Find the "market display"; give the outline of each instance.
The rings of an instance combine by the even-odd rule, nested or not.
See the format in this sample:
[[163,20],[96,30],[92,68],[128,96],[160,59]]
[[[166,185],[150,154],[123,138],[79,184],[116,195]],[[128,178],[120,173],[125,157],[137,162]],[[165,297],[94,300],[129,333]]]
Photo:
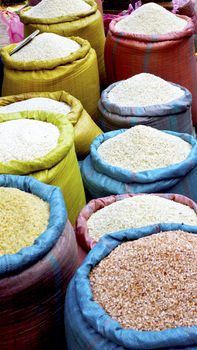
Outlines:
[[0,237],[0,350],[88,350],[197,349],[197,309],[196,300],[197,278],[197,90],[196,32],[197,16],[193,0],[159,2],[141,1],[81,0],[32,0],[20,1],[1,0],[0,5]]

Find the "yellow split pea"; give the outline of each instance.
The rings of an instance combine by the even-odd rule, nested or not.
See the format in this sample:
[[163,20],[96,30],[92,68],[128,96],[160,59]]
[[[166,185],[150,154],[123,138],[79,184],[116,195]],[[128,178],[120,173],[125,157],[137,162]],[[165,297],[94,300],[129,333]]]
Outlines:
[[49,219],[49,204],[38,197],[32,194],[24,192],[15,188],[8,188],[0,187],[0,255],[7,254],[14,254],[22,248],[32,245],[35,239],[47,228]]

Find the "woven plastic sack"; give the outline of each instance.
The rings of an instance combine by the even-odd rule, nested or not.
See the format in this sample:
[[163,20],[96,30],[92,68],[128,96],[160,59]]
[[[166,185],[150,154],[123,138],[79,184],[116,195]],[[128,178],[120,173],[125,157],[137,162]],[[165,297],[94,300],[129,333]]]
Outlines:
[[69,218],[72,224],[74,223],[80,211],[85,204],[85,197],[83,185],[77,160],[74,145],[74,134],[72,125],[67,119],[57,114],[41,111],[25,111],[25,112],[6,114],[0,114],[0,123],[11,120],[26,119],[31,119],[49,122],[57,126],[60,132],[60,138],[59,136],[57,147],[44,156],[45,157],[37,158],[32,161],[10,161],[6,163],[0,163],[0,174],[30,175],[44,183],[60,187],[63,193]]
[[31,18],[25,15],[25,12],[31,8],[26,8],[20,12],[20,20],[24,23],[25,27],[25,36],[27,36],[37,29],[38,29],[42,32],[46,32],[55,33],[66,37],[73,36],[78,36],[88,41],[93,49],[96,51],[98,62],[99,71],[101,83],[105,82],[104,50],[105,38],[103,22],[101,13],[97,9],[97,4],[92,0],[85,0],[91,7],[88,13],[72,16],[68,15],[55,18]]
[[81,45],[80,49],[64,58],[55,59],[46,61],[38,61],[24,62],[14,61],[12,57],[8,54],[16,45],[11,45],[1,50],[1,54],[4,65],[4,78],[2,92],[2,96],[14,95],[29,92],[52,92],[62,90],[66,91],[75,97],[80,100],[87,112],[93,117],[97,110],[97,105],[100,95],[99,79],[96,54],[87,41],[80,38],[73,37],[71,38]]
[[103,131],[109,131],[124,128],[129,128],[138,125],[144,125],[153,127],[160,130],[168,130],[185,133],[192,134],[192,120],[191,113],[192,95],[188,90],[176,84],[172,84],[180,88],[184,91],[184,95],[177,99],[165,104],[141,107],[122,107],[115,103],[110,102],[108,98],[109,93],[119,82],[110,85],[106,90],[103,91],[98,104],[99,116],[98,121]]
[[[136,173],[116,167],[112,166],[103,160],[98,154],[97,150],[101,143],[126,131],[124,128],[123,130],[113,131],[98,136],[94,141],[91,146],[90,154],[85,160],[81,162],[81,172],[85,187],[90,194],[92,198],[98,198],[114,194],[135,193],[153,193],[172,192],[184,195],[189,197],[186,186],[185,185],[185,193],[177,191],[171,190],[178,183],[182,184],[187,175],[193,170],[197,169],[197,141],[190,135],[166,131],[166,133],[179,137],[192,145],[192,149],[187,159],[181,162],[165,168],[144,171]],[[193,196],[197,197],[196,191],[192,191],[194,192]]]
[[[102,0],[95,0],[95,1],[97,4],[98,8],[102,15],[103,11]],[[40,0],[29,0],[28,2],[29,6],[34,6],[38,4],[38,3],[42,1]]]
[[[96,265],[109,254],[118,246],[124,242],[138,239],[145,236],[158,233],[161,231],[178,230],[188,231],[184,225],[168,224],[162,224],[139,229],[133,229],[121,231],[104,236],[88,255],[82,265],[77,271],[70,283],[67,291],[65,303],[65,327],[67,340],[68,350],[82,350],[86,349],[97,350],[103,349],[104,350],[122,350],[169,349],[167,350],[184,349],[193,350],[197,348],[197,326],[189,327],[181,327],[159,331],[139,331],[132,329],[125,329],[121,327],[119,323],[111,318],[98,303],[94,302],[92,292],[89,281],[89,273],[95,265]],[[197,226],[190,227],[189,232],[197,233]]]
[[79,100],[78,100],[64,91],[58,91],[51,93],[46,92],[34,93],[28,93],[19,95],[4,97],[0,98],[0,116],[1,114],[1,107],[4,106],[31,98],[41,97],[53,99],[57,101],[64,102],[71,106],[71,112],[67,114],[66,118],[71,122],[74,127],[74,134],[75,148],[78,156],[83,156],[89,152],[91,143],[95,137],[102,133],[100,129],[94,122],[89,115],[83,108]]
[[115,28],[116,23],[123,18],[113,20],[110,24],[110,29],[107,36],[105,48],[105,60],[108,85],[117,81],[126,79],[136,74],[144,72],[156,75],[166,80],[180,85],[186,88],[191,92],[193,97],[192,112],[193,124],[197,125],[197,68],[195,60],[194,43],[194,24],[190,18],[183,16],[179,16],[188,22],[186,27],[183,31],[157,36],[142,35],[123,33],[119,33]]
[[174,0],[173,3],[173,12],[178,14],[187,16],[191,18],[194,24],[195,28],[195,33],[197,33],[197,15],[195,9],[195,0]]
[[16,188],[33,194],[48,202],[50,206],[50,217],[48,227],[34,242],[31,246],[22,249],[15,254],[0,255],[0,307],[1,311],[0,326],[0,346],[1,350],[27,349],[31,350],[35,349],[42,350],[48,348],[56,350],[56,346],[64,344],[65,339],[63,325],[63,316],[64,296],[69,281],[76,269],[77,265],[77,249],[75,237],[71,224],[69,222],[63,198],[61,192],[57,187],[45,185],[30,177],[7,175],[0,175],[0,186]]
[[[87,222],[94,213],[107,206],[118,201],[124,200],[124,199],[133,197],[137,194],[121,194],[123,195],[114,195],[106,197],[96,199],[92,200],[83,208],[78,217],[76,222],[75,229],[76,236],[78,244],[84,251],[88,253],[95,245],[96,241],[92,238],[89,235]],[[154,195],[179,203],[186,205],[193,209],[197,215],[197,204],[193,201],[187,197],[176,194],[171,193],[169,194],[154,194]],[[81,259],[83,261],[83,255]],[[138,194],[136,195],[142,195]]]

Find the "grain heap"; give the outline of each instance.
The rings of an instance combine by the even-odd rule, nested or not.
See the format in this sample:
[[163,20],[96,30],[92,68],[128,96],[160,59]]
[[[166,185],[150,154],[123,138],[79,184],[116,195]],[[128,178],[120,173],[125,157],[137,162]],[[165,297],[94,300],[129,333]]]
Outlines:
[[4,163],[13,160],[29,161],[39,157],[43,157],[56,147],[60,133],[57,127],[51,123],[44,122],[35,120],[22,119],[20,120],[14,120],[0,123],[0,162]]
[[139,107],[165,104],[179,98],[184,95],[184,91],[178,87],[171,84],[157,76],[150,74],[146,73],[142,73],[134,76],[117,84],[114,88],[111,89],[108,95],[109,102],[117,104],[118,106],[129,107]]
[[42,0],[40,3],[31,9],[25,12],[25,15],[29,17],[40,18],[51,18],[64,16],[75,15],[79,15],[80,13],[89,12],[91,8],[89,4],[82,0],[52,0],[54,1],[48,0]]
[[180,138],[163,132],[150,127],[140,125],[130,129],[119,135],[109,139],[104,142],[99,146],[98,151],[99,154],[102,159],[113,166],[119,167],[130,171],[137,172],[167,167],[185,160],[188,156],[191,150],[191,145]]
[[71,107],[67,104],[66,103],[57,101],[50,98],[43,98],[39,97],[37,98],[32,98],[25,100],[13,103],[10,104],[6,106],[0,107],[0,114],[4,114],[16,112],[27,111],[38,110],[54,112],[58,114],[62,114],[66,115],[71,111]]
[[196,298],[197,282],[197,235],[179,231],[168,231],[141,238],[137,240],[124,243],[120,245],[115,249],[92,270],[90,274],[90,281],[93,293],[94,300],[115,320],[119,322],[122,327],[140,330],[160,330],[182,326],[191,326],[197,324],[197,311],[195,302]]
[[91,215],[87,222],[89,236],[97,241],[104,234],[130,228],[142,227],[159,223],[181,223],[197,226],[197,215],[193,209],[186,205],[179,203],[160,197],[152,195],[141,195],[124,199],[113,203],[97,211]]
[[154,3],[149,3],[140,7],[130,15],[119,21],[116,25],[116,31],[134,34],[155,35],[165,34],[176,31],[182,31],[186,27],[187,23],[184,19],[178,17],[165,9],[161,6]]
[[24,192],[20,190],[13,188],[8,188],[0,187],[0,255],[7,254],[14,254],[19,250],[25,247],[32,245],[35,239],[47,228],[49,217],[49,204],[38,197],[32,194]]
[[53,33],[42,33],[34,38],[33,40],[11,56],[14,61],[29,62],[36,60],[39,61],[46,61],[60,58],[64,58],[80,49],[81,46],[75,41],[61,36]]

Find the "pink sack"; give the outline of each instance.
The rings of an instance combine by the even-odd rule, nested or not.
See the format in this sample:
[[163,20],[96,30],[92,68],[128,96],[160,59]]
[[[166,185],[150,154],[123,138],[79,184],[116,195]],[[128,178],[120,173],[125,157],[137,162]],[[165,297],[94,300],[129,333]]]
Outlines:
[[7,31],[9,35],[10,44],[13,43],[17,43],[23,40],[24,38],[24,27],[23,23],[20,22],[20,20],[19,16],[15,13],[8,11],[1,11],[0,14],[0,19],[7,27]]
[[181,15],[183,15],[187,16],[191,18],[195,26],[195,33],[197,33],[197,16],[195,8],[195,0],[173,0],[173,13]]

